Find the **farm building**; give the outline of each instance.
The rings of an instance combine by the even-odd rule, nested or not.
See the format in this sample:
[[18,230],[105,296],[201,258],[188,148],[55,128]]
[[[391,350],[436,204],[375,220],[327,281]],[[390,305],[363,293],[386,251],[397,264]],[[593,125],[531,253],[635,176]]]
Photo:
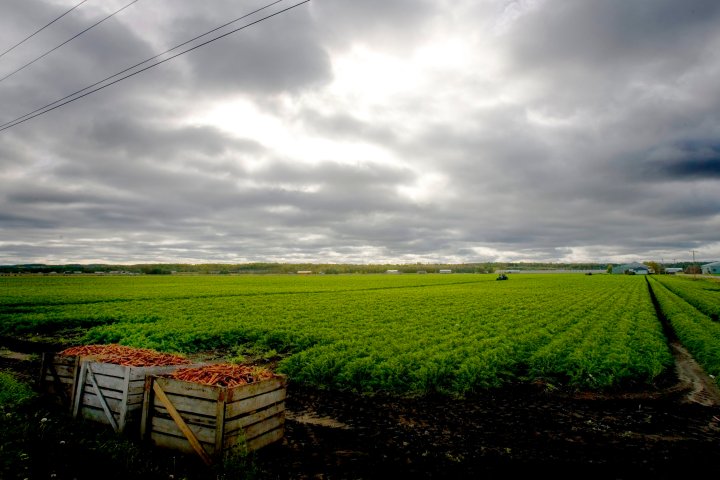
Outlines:
[[307,275],[312,274],[312,271],[308,270],[300,270],[296,272],[298,273],[296,274],[301,275]]
[[701,266],[702,272],[704,274],[720,274],[720,262],[714,262],[712,263],[706,264]]
[[665,273],[670,274],[680,273],[683,272],[683,269],[679,267],[670,267],[665,269]]
[[443,274],[447,274],[452,273],[452,270],[450,269],[441,269],[440,268],[439,273]]
[[398,274],[400,273],[399,270],[386,270],[385,274]]
[[623,274],[627,273],[638,274],[647,274],[651,273],[649,267],[643,264],[636,262],[628,264],[620,265],[616,267],[613,267],[612,272],[614,274]]

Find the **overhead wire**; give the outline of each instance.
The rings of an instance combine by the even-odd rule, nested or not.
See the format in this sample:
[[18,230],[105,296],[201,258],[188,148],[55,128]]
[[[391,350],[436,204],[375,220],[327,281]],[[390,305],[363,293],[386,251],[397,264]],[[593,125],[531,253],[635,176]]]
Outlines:
[[39,108],[5,123],[0,124],[0,128],[20,120],[33,114],[52,106],[101,84],[109,80],[140,66],[203,37],[204,37],[221,29],[273,6],[285,0],[277,0],[273,2],[244,15],[184,42],[142,61],[124,69],[114,74],[94,83]]
[[89,0],[83,0],[48,23],[25,38],[0,54],[0,58],[25,42],[36,35],[74,10]]
[[220,39],[281,14],[311,1],[309,0],[304,0],[286,8],[225,33],[190,48],[181,52],[117,79],[111,82],[93,89],[83,94],[70,99],[62,103],[58,104],[27,117],[15,122],[11,122],[0,128],[0,132],[4,131],[37,117],[92,94],[152,68],[185,54],[207,45]]
[[95,27],[129,7],[135,3],[136,3],[140,0],[134,0],[129,3],[78,33],[67,40],[17,69],[11,72],[0,79],[0,83],[21,71],[65,45]]

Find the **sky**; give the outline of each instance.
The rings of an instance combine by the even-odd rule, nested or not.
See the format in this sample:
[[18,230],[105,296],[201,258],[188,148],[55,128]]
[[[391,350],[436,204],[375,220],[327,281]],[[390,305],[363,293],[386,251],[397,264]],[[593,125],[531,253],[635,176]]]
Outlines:
[[[295,3],[283,1],[157,59],[161,59],[246,25],[243,29],[47,113],[0,131],[0,263],[359,263],[594,262],[720,260],[720,3],[715,0],[314,0],[248,26]],[[0,125],[11,121],[268,4],[272,0],[140,0],[22,70],[12,73],[130,2],[125,0],[89,0],[0,59]],[[73,6],[80,0],[5,0],[0,5],[0,51],[5,51]]]

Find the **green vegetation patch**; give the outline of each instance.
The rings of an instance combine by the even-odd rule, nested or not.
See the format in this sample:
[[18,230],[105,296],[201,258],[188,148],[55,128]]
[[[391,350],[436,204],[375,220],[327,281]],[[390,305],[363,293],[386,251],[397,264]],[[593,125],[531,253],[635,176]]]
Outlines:
[[509,281],[497,282],[494,275],[472,274],[405,274],[401,275],[232,276],[74,277],[0,277],[0,284],[10,295],[0,300],[0,320],[8,331],[76,322],[105,322],[89,328],[82,343],[119,343],[168,351],[195,352],[221,348],[242,356],[244,349],[280,352],[284,359],[279,366],[292,380],[321,387],[369,392],[464,394],[508,384],[537,381],[580,388],[605,389],[638,382],[650,383],[673,362],[643,277],[569,274],[544,275],[532,274],[510,275]]
[[707,373],[714,376],[720,386],[720,324],[685,300],[682,296],[678,295],[665,286],[666,281],[653,278],[652,285],[653,290],[663,314],[671,324],[679,340],[702,366]]

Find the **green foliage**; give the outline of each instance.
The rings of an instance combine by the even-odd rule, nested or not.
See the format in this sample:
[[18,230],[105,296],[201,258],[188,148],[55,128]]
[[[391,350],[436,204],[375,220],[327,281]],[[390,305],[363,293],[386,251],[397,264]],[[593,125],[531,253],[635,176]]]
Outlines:
[[31,388],[25,383],[19,381],[11,374],[6,372],[0,371],[0,411],[15,408],[25,403],[34,397],[35,395]]
[[[654,278],[651,284],[660,307],[663,313],[672,326],[678,338],[705,370],[709,374],[713,375],[720,384],[720,324],[665,286],[667,282]],[[705,281],[706,286],[713,283]]]
[[720,282],[710,280],[702,278],[694,278],[670,276],[657,277],[658,282],[693,306],[712,319],[716,321],[720,318]]
[[653,381],[672,361],[643,278],[619,276],[549,275],[522,274],[513,276],[513,282],[495,282],[495,275],[472,274],[444,275],[431,273],[423,275],[327,275],[74,277],[0,277],[0,288],[9,294],[0,298],[0,322],[8,332],[58,328],[65,323],[93,325],[85,334],[84,343],[119,343],[168,351],[191,352],[221,349],[236,358],[250,356],[283,357],[279,368],[294,380],[322,387],[367,392],[466,394],[511,383],[542,379],[553,384],[585,388],[610,388],[628,381]]

